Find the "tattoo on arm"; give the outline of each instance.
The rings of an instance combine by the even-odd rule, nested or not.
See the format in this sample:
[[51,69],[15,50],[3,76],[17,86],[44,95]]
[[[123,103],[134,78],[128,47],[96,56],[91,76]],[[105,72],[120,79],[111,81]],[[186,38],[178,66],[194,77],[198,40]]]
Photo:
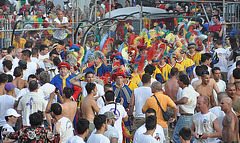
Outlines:
[[232,121],[232,117],[228,115],[226,115],[226,119],[225,117],[227,125],[231,125]]

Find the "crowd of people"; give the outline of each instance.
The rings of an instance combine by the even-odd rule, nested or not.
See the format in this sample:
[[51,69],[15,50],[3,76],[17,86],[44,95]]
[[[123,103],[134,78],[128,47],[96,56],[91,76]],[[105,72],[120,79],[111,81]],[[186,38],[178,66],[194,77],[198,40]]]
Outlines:
[[[218,6],[212,9],[206,5],[205,10],[212,15],[209,23],[201,17],[190,19],[179,17],[173,19],[175,25],[173,32],[167,29],[165,22],[156,22],[151,25],[148,18],[144,18],[144,27],[139,34],[135,33],[132,23],[128,21],[118,32],[108,31],[100,37],[96,37],[94,27],[89,31],[83,28],[78,34],[78,44],[75,44],[68,28],[72,23],[71,5],[66,1],[63,8],[53,5],[53,1],[48,2],[35,0],[27,2],[23,1],[6,0],[0,11],[0,18],[8,19],[9,15],[13,13],[15,19],[23,19],[30,28],[55,27],[60,29],[52,31],[37,32],[33,31],[23,32],[14,32],[13,45],[8,47],[1,47],[0,72],[0,124],[1,134],[0,138],[2,142],[23,142],[102,143],[120,143],[124,142],[145,143],[169,143],[202,142],[213,143],[218,142],[239,143],[240,96],[240,45],[239,32],[229,25],[225,25],[222,16],[222,9]],[[188,16],[186,9],[197,11],[200,15],[203,11],[201,5],[196,8],[193,4],[187,5],[183,2],[176,5],[166,4],[156,1],[156,7],[167,10],[175,15]],[[99,18],[103,18],[105,13],[109,10],[109,1],[97,2]],[[89,11],[80,12],[80,19],[88,18]],[[81,47],[81,38],[86,31],[86,43]],[[116,2],[112,4],[116,9],[122,7]],[[118,40],[111,38],[112,33],[117,35]],[[126,7],[131,7],[130,1],[126,1]],[[90,5],[95,5],[93,0]]]

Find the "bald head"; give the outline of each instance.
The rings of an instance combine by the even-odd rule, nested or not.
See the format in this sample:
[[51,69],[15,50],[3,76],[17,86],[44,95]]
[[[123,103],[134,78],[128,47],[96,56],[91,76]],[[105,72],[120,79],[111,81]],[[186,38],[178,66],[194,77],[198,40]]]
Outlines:
[[201,96],[197,98],[199,99],[197,100],[200,100],[205,104],[208,106],[209,104],[209,98],[206,96]]
[[218,102],[220,103],[224,97],[228,97],[227,93],[225,92],[220,92],[217,96]]
[[224,97],[222,100],[223,103],[227,103],[231,108],[232,105],[232,99],[229,97]]

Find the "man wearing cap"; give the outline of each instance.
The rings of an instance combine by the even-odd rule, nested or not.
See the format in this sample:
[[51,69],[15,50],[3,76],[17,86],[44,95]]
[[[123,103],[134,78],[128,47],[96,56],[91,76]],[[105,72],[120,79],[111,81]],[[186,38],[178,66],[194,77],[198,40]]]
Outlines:
[[17,113],[18,112],[14,109],[11,108],[9,109],[5,112],[5,119],[7,123],[4,124],[1,131],[1,136],[3,140],[4,136],[3,138],[3,132],[15,132],[15,131],[12,126],[17,122],[17,120],[21,115]]
[[[74,92],[73,96],[75,100],[78,96],[80,92],[80,89],[74,86],[70,83],[70,79],[74,77],[74,76],[69,74],[70,67],[71,66],[67,63],[62,62],[58,64],[59,73],[61,74],[56,75],[51,81],[50,83],[54,85],[59,91],[62,96],[62,92],[64,88],[65,87],[69,87],[73,89],[74,91]],[[61,102],[58,97],[58,102],[60,102],[61,104]]]
[[106,73],[110,72],[109,68],[105,65],[107,63],[104,63],[104,58],[105,58],[103,53],[99,51],[95,51],[93,54],[94,58],[94,66],[93,64],[90,68],[93,70],[94,70],[96,76],[101,77],[101,76],[105,76]]
[[[116,116],[112,111],[108,111],[103,114],[106,116],[107,120],[107,131],[104,132],[104,136],[108,137],[111,143],[118,143],[119,135],[118,131],[114,126],[115,123],[118,118],[117,114]],[[92,133],[93,135],[96,131],[96,130],[95,128],[94,131]]]
[[15,103],[15,98],[13,96],[14,92],[14,88],[17,86],[13,85],[10,81],[10,83],[7,83],[5,86],[6,94],[0,96],[0,129],[2,129],[3,125],[6,124],[5,115],[5,111],[11,108],[15,108],[16,104]]
[[116,121],[114,125],[114,126],[118,131],[119,136],[118,143],[121,143],[123,139],[122,130],[122,121],[126,122],[127,120],[128,122],[128,117],[127,113],[124,108],[123,106],[118,103],[114,102],[114,99],[115,95],[113,91],[108,91],[105,93],[106,105],[107,106],[102,107],[99,112],[99,114],[102,114],[108,111],[110,111],[114,113],[114,114],[118,116],[118,120],[117,118]]
[[20,35],[21,35],[21,32],[14,32],[15,36],[14,40],[13,41],[13,45],[11,45],[15,47],[15,49],[22,48],[20,49],[24,49],[24,44],[25,46],[26,41],[23,37],[22,39]]
[[195,43],[189,43],[188,46],[189,53],[188,51],[187,56],[190,60],[191,58],[195,64],[195,66],[196,66],[200,65],[201,55],[202,54],[200,54],[195,51],[196,45]]

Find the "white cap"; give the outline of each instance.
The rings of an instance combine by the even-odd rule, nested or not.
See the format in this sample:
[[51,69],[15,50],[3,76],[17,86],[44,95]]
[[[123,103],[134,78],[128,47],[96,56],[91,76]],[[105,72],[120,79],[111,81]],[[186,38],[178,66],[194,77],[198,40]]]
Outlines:
[[17,113],[18,112],[14,109],[10,109],[12,108],[8,109],[5,113],[5,117],[9,116],[20,117],[21,115]]

